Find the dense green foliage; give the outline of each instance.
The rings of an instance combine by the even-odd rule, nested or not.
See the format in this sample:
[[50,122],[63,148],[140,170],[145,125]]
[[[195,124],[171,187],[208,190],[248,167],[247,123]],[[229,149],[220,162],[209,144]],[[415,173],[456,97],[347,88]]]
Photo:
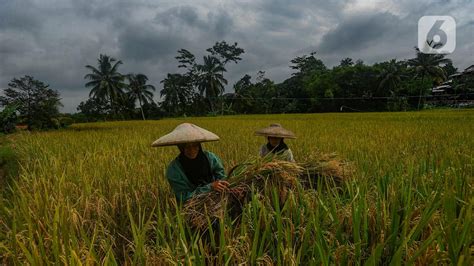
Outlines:
[[15,127],[18,121],[17,110],[17,106],[15,105],[7,105],[1,113],[0,111],[0,133],[6,133],[4,134],[12,133],[15,131]]
[[50,89],[48,85],[30,76],[25,76],[21,78],[15,78],[8,84],[8,88],[4,90],[5,96],[0,96],[0,105],[6,106],[9,105],[15,105],[20,117],[19,116],[20,121],[26,124],[29,129],[37,129],[54,128],[54,124],[51,119],[56,117],[60,114],[58,109],[61,105],[60,101],[59,94],[56,90]]
[[5,136],[0,133],[0,187],[5,188],[9,186],[18,175],[19,171],[19,166],[17,161],[17,157],[12,146],[12,141]]
[[[329,68],[318,58],[315,52],[294,58],[290,67],[294,72],[291,77],[278,84],[265,77],[265,72],[259,71],[253,82],[250,75],[246,74],[233,85],[233,93],[223,94],[223,86],[227,81],[222,77],[226,70],[219,58],[205,57],[203,65],[196,64],[194,55],[189,51],[183,49],[178,51],[177,59],[181,67],[187,71],[183,74],[169,74],[163,82],[166,87],[161,91],[164,98],[162,105],[169,115],[197,114],[191,106],[200,106],[201,110],[207,110],[210,114],[296,113],[351,111],[403,111],[423,107],[423,98],[431,96],[430,88],[440,84],[457,71],[450,60],[441,54],[423,54],[415,47],[415,58],[405,61],[392,60],[371,65],[366,64],[358,59],[355,64],[351,58],[344,58],[339,65]],[[197,91],[205,99],[196,96]]]
[[[74,116],[80,121],[91,121],[115,119],[159,118],[165,116],[191,116],[237,114],[303,113],[351,111],[402,111],[418,109],[435,105],[456,105],[456,99],[473,101],[473,87],[471,75],[462,75],[451,82],[453,90],[446,90],[447,97],[433,96],[430,89],[447,81],[449,76],[457,73],[457,69],[444,54],[424,54],[415,46],[415,57],[405,61],[390,60],[369,65],[360,60],[353,61],[350,57],[342,59],[339,65],[329,68],[317,56],[316,52],[292,58],[290,67],[293,71],[292,76],[278,84],[266,77],[264,71],[258,71],[254,79],[247,73],[233,85],[233,92],[225,93],[227,64],[231,62],[237,64],[242,58],[245,51],[235,43],[231,45],[222,40],[206,50],[207,54],[200,63],[191,51],[184,49],[178,49],[176,59],[181,73],[170,73],[161,81],[160,100],[157,104],[153,102],[151,91],[144,92],[143,97],[120,97],[122,88],[127,88],[130,92],[132,87],[137,88],[129,78],[129,84],[122,84],[123,79],[130,75],[121,75],[117,70],[121,62],[102,54],[99,59],[99,70],[90,66],[85,66],[94,72],[85,76],[92,80],[85,85],[92,88],[91,93],[92,98],[80,104],[78,108],[81,114]],[[143,83],[142,88],[154,90],[154,86]],[[134,108],[138,98],[140,110]],[[146,82],[147,76],[139,74],[143,77],[142,81]]]
[[148,103],[153,102],[153,93],[150,91],[155,91],[155,86],[147,84],[148,78],[145,74],[129,74],[125,77],[129,80],[129,85],[127,86],[128,92],[127,92],[131,102],[134,102],[138,100],[141,113],[143,120],[145,120],[145,117],[143,109],[143,105]]
[[122,63],[122,61],[118,61],[114,58],[101,54],[98,60],[98,68],[87,64],[85,67],[93,73],[86,74],[84,78],[89,80],[91,80],[84,85],[91,88],[90,97],[107,100],[113,113],[117,114],[120,103],[120,99],[124,96],[123,90],[126,85],[123,82],[125,77],[120,73],[118,72],[118,68]]

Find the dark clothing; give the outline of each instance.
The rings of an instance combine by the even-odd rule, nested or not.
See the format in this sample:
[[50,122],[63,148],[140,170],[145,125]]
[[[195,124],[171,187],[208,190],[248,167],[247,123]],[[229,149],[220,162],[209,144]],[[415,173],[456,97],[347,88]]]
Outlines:
[[210,176],[201,178],[205,180],[211,180],[210,182],[199,185],[194,184],[194,182],[200,183],[201,175],[204,171],[199,174],[197,178],[193,183],[187,175],[178,155],[169,165],[166,172],[166,176],[179,203],[180,202],[184,202],[190,198],[197,194],[211,191],[211,184],[213,181],[226,179],[224,168],[219,158],[214,153],[207,151],[202,151],[206,158],[208,163],[200,166],[204,168],[209,167],[210,171]]
[[271,155],[284,160],[291,162],[295,162],[291,149],[289,149],[287,145],[281,141],[280,143],[275,149],[268,143],[261,146],[260,149],[259,153],[261,157],[265,157],[266,156],[270,153]]
[[190,159],[182,153],[177,157],[183,169],[186,176],[189,180],[192,183],[196,186],[202,186],[212,182],[210,165],[209,161],[202,150],[200,149],[198,154],[195,159]]
[[267,149],[273,153],[274,154],[278,154],[282,153],[287,150],[289,149],[285,142],[284,144],[283,138],[277,147],[273,147],[270,143],[269,141],[267,144]]

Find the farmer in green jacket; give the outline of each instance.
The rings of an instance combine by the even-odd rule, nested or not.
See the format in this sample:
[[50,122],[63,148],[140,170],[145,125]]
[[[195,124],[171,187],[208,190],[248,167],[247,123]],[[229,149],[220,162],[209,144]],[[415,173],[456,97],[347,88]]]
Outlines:
[[226,180],[226,175],[221,160],[213,153],[202,149],[201,142],[218,141],[219,137],[213,133],[190,123],[184,123],[179,125],[170,133],[153,142],[152,147],[177,145],[180,153],[168,166],[166,173],[167,178],[178,201],[183,203],[195,195],[213,190],[220,192],[225,192],[228,188],[229,184]]

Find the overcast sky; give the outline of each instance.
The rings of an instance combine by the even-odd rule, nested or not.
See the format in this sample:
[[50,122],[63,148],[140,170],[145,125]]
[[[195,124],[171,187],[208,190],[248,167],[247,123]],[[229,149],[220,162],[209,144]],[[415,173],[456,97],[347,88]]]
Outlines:
[[178,71],[175,57],[178,49],[184,48],[190,50],[201,61],[206,48],[210,47],[217,41],[225,40],[229,43],[237,42],[245,51],[239,64],[228,63],[226,78],[230,81],[226,91],[232,91],[232,85],[246,73],[254,77],[259,70],[266,71],[266,76],[280,83],[291,75],[289,65],[292,58],[315,51],[328,67],[336,66],[342,58],[360,59],[369,64],[395,58],[401,60],[413,57],[417,39],[418,19],[425,15],[448,15],[455,18],[457,25],[457,40],[456,50],[448,56],[461,71],[474,63],[474,1],[468,0],[451,1],[447,0],[428,1],[396,0],[387,1],[369,0],[327,1],[311,0],[248,0],[228,1],[208,0],[204,1],[134,0],[0,0],[0,89],[6,88],[11,78],[31,75],[61,92],[64,112],[75,112],[79,102],[87,99],[89,90],[84,87],[87,64],[96,65],[97,56],[102,53],[122,60],[124,64],[118,69],[122,73],[142,73],[148,76],[151,84],[157,87],[156,97],[161,89],[160,81],[168,74]]

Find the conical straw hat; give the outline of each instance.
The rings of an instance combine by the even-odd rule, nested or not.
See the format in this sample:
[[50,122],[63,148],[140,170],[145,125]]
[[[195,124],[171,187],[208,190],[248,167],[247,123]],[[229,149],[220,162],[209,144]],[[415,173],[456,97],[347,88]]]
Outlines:
[[209,131],[190,123],[184,123],[177,126],[173,131],[168,134],[161,137],[152,143],[152,147],[166,146],[175,145],[183,143],[202,142],[216,141],[220,139],[217,135]]
[[282,138],[295,139],[296,137],[294,133],[282,127],[281,125],[277,123],[272,123],[274,124],[270,124],[270,126],[256,131],[254,135],[260,136],[273,137]]

